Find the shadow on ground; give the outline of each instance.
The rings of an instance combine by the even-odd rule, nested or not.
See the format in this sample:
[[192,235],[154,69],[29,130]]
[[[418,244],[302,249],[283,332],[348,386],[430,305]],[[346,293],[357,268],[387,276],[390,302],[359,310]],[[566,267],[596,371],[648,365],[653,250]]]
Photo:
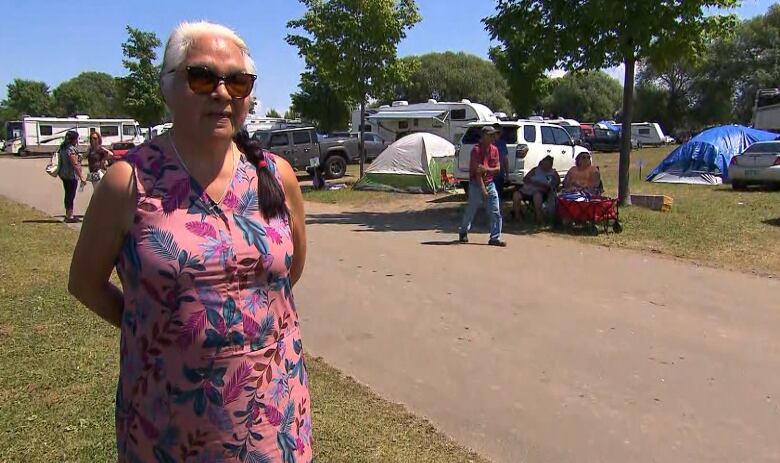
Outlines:
[[780,227],[780,217],[773,219],[769,219],[762,221],[764,224],[777,227]]
[[[315,213],[307,216],[307,224],[329,224],[352,225],[357,226],[354,232],[397,232],[434,231],[444,235],[452,235],[444,240],[423,242],[424,245],[450,245],[457,244],[457,237],[462,211],[462,202],[460,204],[425,210],[420,210],[385,212],[365,212],[359,211],[335,213]],[[503,230],[504,234],[517,235],[533,235],[541,232],[566,233],[570,232],[546,227],[540,228],[527,220],[515,221],[505,216]],[[472,226],[472,232],[481,234],[488,233],[488,220],[483,212],[478,213]]]

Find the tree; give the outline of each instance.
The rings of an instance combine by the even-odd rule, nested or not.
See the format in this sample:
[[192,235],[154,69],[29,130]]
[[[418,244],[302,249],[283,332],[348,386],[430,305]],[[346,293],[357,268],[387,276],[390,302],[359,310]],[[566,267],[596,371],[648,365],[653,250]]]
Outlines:
[[[511,49],[512,56],[506,48],[492,47],[489,51],[490,58],[507,82],[510,90],[508,96],[512,106],[517,114],[523,116],[529,116],[542,110],[541,101],[551,93],[552,80],[544,74],[545,69],[530,61],[523,49]],[[508,31],[505,33],[515,33]]]
[[289,34],[286,38],[287,43],[298,47],[299,55],[305,59],[307,70],[316,72],[321,80],[329,85],[344,102],[358,102],[361,111],[360,136],[360,175],[364,174],[365,152],[362,140],[366,104],[368,99],[381,97],[398,83],[404,83],[409,71],[397,58],[397,45],[406,35],[406,31],[414,26],[421,19],[414,0],[299,0],[308,8],[303,17],[288,22],[287,28],[302,30],[306,35]]
[[466,99],[485,104],[495,111],[511,113],[511,105],[508,98],[509,87],[505,79],[492,62],[479,57],[461,52],[445,52],[443,53],[431,53],[419,56],[411,56],[402,58],[411,71],[407,82],[397,87],[393,98],[415,102],[424,102],[431,98],[443,101],[458,101]]
[[121,87],[123,99],[123,106],[128,114],[136,119],[142,126],[150,126],[161,122],[165,113],[165,109],[159,86],[160,68],[153,63],[157,58],[156,48],[160,46],[161,42],[153,32],[145,32],[127,25],[129,38],[122,46],[124,57],[123,64],[129,73],[126,77],[121,78]]
[[[656,114],[654,119],[649,119],[643,114],[639,119],[649,120],[661,122],[664,128],[671,134],[681,128],[689,128],[691,107],[694,97],[693,91],[696,82],[700,77],[699,65],[701,60],[694,61],[693,57],[683,57],[679,59],[668,63],[662,68],[651,62],[643,63],[638,73],[637,84],[637,92],[642,85],[644,92],[641,98],[650,98],[653,102],[645,102],[643,110]],[[663,106],[653,108],[653,104],[659,103],[662,94]],[[637,95],[636,102],[640,103],[640,95]]]
[[44,82],[20,79],[17,78],[11,83],[7,85],[7,98],[2,104],[11,111],[11,116],[15,119],[24,115],[33,116],[49,116],[53,115],[53,100],[49,88]]
[[351,117],[351,103],[340,96],[335,89],[320,79],[316,72],[303,72],[301,76],[298,92],[291,94],[292,110],[301,118],[313,123],[323,132],[329,132],[346,127]]
[[273,118],[281,118],[281,116],[279,112],[273,108],[270,108],[266,113],[266,117]]
[[780,86],[780,5],[774,3],[765,14],[742,22],[736,27],[734,35],[722,38],[714,43],[704,66],[704,78],[711,81],[708,85],[702,82],[697,88],[709,90],[715,93],[723,92],[726,87],[730,87],[733,95],[733,115],[740,123],[750,123],[757,89],[772,88]]
[[669,91],[661,87],[651,80],[640,80],[636,86],[635,99],[635,120],[640,121],[659,122],[665,133],[670,134],[681,128],[679,125],[673,125],[669,123],[669,116],[667,108],[669,105]]
[[301,116],[295,109],[291,107],[286,111],[284,115],[284,119],[289,120],[296,120],[301,118]]
[[[576,2],[565,0],[499,0],[496,15],[483,19],[492,38],[501,41],[506,58],[514,68],[528,69],[531,76],[538,75],[539,71],[560,68],[570,70],[593,70],[611,67],[621,64],[625,67],[625,82],[623,96],[622,122],[626,127],[632,123],[635,70],[636,63],[648,60],[661,66],[681,56],[690,56],[702,50],[705,40],[732,28],[736,20],[734,16],[705,15],[709,8],[735,7],[740,0],[672,0],[661,2],[647,2],[615,0],[595,0]],[[622,204],[629,204],[630,130],[622,130],[619,168],[618,197]]]
[[63,116],[72,116],[76,114],[87,114],[92,118],[105,117],[117,117],[124,116],[117,80],[108,74],[99,72],[84,72],[74,78],[60,84],[53,92],[57,114]]
[[595,121],[613,118],[616,111],[620,108],[622,88],[619,82],[602,71],[579,73],[568,73],[560,78],[549,96],[544,99],[542,103],[545,113],[563,117],[571,118],[581,121]]

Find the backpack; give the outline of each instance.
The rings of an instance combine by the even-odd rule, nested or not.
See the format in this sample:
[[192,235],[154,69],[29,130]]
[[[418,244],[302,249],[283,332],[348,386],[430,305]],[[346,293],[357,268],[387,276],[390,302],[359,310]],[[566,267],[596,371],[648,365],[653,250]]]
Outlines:
[[59,172],[60,164],[60,154],[58,149],[55,153],[53,153],[48,164],[45,168],[46,173],[53,177],[57,177]]

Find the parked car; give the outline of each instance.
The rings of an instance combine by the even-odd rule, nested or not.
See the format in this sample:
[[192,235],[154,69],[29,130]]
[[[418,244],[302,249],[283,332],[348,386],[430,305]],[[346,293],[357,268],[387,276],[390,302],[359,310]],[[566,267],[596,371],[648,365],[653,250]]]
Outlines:
[[125,157],[130,150],[136,146],[133,142],[115,142],[110,145],[110,150],[114,153],[110,160],[110,164]]
[[[522,185],[525,174],[536,166],[543,157],[550,155],[554,158],[554,168],[563,176],[574,166],[575,158],[580,152],[589,152],[585,147],[578,145],[573,141],[568,132],[558,125],[542,122],[527,120],[502,121],[500,139],[507,143],[508,153],[508,170],[506,184]],[[470,154],[475,144],[479,143],[482,126],[494,124],[487,122],[471,123],[456,149],[456,156],[457,160],[454,175],[464,189],[468,189]]]
[[[593,126],[593,130],[592,135],[586,136],[583,141],[583,145],[589,149],[595,151],[615,152],[620,150],[621,137],[619,132],[604,129],[599,127]],[[632,136],[631,141],[632,149],[637,149],[643,146]]]
[[[344,137],[329,137],[319,141],[315,129],[311,127],[296,127],[283,129],[255,132],[254,137],[261,141],[264,148],[285,159],[297,170],[309,170],[317,165],[321,166],[326,177],[333,179],[345,176],[347,164],[359,161],[359,149],[357,137],[348,136]],[[375,158],[387,145],[374,134],[366,134],[366,156],[368,160]]]
[[731,181],[732,188],[736,190],[743,189],[750,185],[758,184],[780,186],[780,141],[768,141],[766,142],[757,142],[753,144],[740,154],[732,157],[728,170],[728,175]]

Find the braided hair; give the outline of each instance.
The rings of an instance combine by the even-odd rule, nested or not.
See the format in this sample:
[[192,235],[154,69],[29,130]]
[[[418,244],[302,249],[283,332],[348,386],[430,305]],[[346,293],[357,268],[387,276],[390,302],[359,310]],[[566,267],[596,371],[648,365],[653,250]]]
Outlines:
[[263,216],[268,220],[275,218],[284,218],[289,212],[286,204],[284,191],[281,185],[277,180],[271,167],[265,156],[261,142],[250,137],[246,129],[241,129],[234,137],[234,141],[239,149],[255,167],[257,171],[258,182],[257,189],[259,208]]

